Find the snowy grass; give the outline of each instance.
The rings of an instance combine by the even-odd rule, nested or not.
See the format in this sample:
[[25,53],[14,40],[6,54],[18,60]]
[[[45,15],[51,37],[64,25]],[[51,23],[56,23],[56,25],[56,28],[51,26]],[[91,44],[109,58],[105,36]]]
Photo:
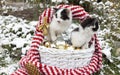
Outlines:
[[[26,50],[28,50],[30,46],[28,45],[30,45],[32,36],[35,30],[35,26],[37,23],[37,21],[32,21],[30,22],[26,20],[20,19],[22,18],[17,18],[13,16],[9,15],[10,16],[0,16],[0,60],[1,58],[0,63],[0,74],[4,75],[2,74],[6,73],[8,75],[14,71],[18,67],[18,63],[17,65],[18,60],[13,60],[11,56],[12,55],[16,55],[17,58],[16,52],[15,54],[14,52],[18,49],[20,49],[23,55],[24,53],[25,55]],[[20,57],[22,56],[17,56]],[[5,48],[2,48],[3,47]]]

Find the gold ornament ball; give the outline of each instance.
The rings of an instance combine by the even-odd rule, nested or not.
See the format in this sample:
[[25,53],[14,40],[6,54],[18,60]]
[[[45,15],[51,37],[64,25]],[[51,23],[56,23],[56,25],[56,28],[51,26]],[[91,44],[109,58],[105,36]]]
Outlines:
[[74,47],[75,50],[80,50],[82,48],[78,47]]
[[57,45],[57,48],[60,49],[65,49],[64,45]]
[[50,46],[51,48],[51,43],[49,42],[45,42],[45,47],[49,48]]
[[52,43],[51,46],[51,48],[56,48],[56,44]]
[[68,45],[67,50],[74,50],[74,47],[73,46],[69,46]]

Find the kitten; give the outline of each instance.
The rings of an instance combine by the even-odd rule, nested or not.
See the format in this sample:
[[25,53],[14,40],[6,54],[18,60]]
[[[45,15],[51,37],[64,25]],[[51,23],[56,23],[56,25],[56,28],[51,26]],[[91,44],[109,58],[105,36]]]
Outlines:
[[71,42],[74,47],[80,47],[84,49],[88,48],[88,46],[89,42],[94,34],[99,28],[98,24],[98,20],[95,18],[93,18],[87,17],[86,20],[84,20],[81,24],[80,26],[79,24],[79,27],[73,30],[71,34],[71,38],[70,36],[71,40]]
[[67,28],[71,25],[72,21],[72,14],[70,10],[65,8],[61,8],[61,9],[54,8],[55,12],[53,15],[53,18],[50,24],[49,31],[49,40],[53,42],[57,39],[57,37],[61,35],[66,29],[67,31]]

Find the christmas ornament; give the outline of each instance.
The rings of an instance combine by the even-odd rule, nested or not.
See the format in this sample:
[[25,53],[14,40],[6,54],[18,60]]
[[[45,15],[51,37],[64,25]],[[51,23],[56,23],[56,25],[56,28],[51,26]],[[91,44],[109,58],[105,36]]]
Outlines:
[[74,50],[74,47],[73,46],[69,46],[68,45],[67,50]]
[[46,46],[47,48],[51,47],[51,43],[49,42],[45,42],[44,46],[45,44],[45,48]]
[[67,50],[69,46],[68,44],[65,44],[64,49]]
[[27,63],[26,65],[25,63],[25,67],[29,75],[41,75],[37,67],[31,63]]
[[78,47],[74,47],[74,50],[80,50],[82,48]]
[[54,43],[52,43],[51,46],[51,48],[56,48],[56,44]]
[[56,48],[61,49],[65,49],[65,42],[63,41],[57,41],[56,44]]
[[75,47],[66,43],[64,42],[66,41],[57,41],[53,43],[49,42],[50,41],[45,41],[43,45],[44,46],[48,48],[53,48],[66,50],[80,50],[82,48],[78,47]]
[[57,45],[57,49],[64,49],[65,48],[64,45],[60,44],[61,45]]
[[47,17],[44,17],[43,19],[43,23],[39,26],[39,30],[43,31],[43,35],[47,35],[48,33],[49,24],[47,22]]

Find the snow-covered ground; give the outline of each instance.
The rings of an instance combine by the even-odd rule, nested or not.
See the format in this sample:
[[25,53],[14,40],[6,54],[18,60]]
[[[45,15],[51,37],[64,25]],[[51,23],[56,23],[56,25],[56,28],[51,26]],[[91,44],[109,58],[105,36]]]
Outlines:
[[[17,18],[13,16],[9,15],[11,16],[0,16],[0,54],[0,58],[4,58],[3,60],[0,60],[0,61],[4,61],[5,60],[5,62],[0,62],[0,74],[5,72],[6,73],[9,75],[12,72],[17,68],[15,67],[19,67],[18,66],[17,62],[19,61],[15,61],[10,58],[10,54],[8,54],[10,53],[6,54],[6,51],[9,52],[8,49],[5,49],[1,47],[3,45],[8,45],[10,46],[11,44],[16,46],[15,47],[11,47],[13,51],[13,52],[19,48],[21,48],[22,53],[25,54],[25,51],[29,49],[29,44],[30,46],[32,36],[35,30],[35,26],[37,23],[37,21],[32,21],[30,22],[26,20],[20,19],[22,18]],[[7,66],[4,66],[1,64],[6,63],[7,63]],[[3,57],[5,56],[5,58]]]
[[[0,58],[1,58],[5,55],[5,56],[7,57],[3,59],[7,64],[7,66],[3,66],[1,65],[2,63],[0,62],[0,74],[5,72],[6,73],[9,75],[11,73],[18,68],[18,61],[11,60],[13,59],[11,57],[10,59],[9,52],[6,56],[5,54],[5,52],[5,51],[9,49],[4,49],[1,47],[3,45],[15,45],[15,47],[10,48],[14,51],[19,48],[21,48],[22,54],[24,55],[26,51],[27,50],[29,49],[31,41],[31,39],[35,30],[35,26],[37,23],[37,21],[32,21],[30,22],[26,20],[20,19],[22,18],[17,18],[13,16],[9,15],[11,16],[0,16],[0,51],[1,55],[0,53]],[[109,32],[109,30],[104,29],[103,31],[99,30],[98,32],[98,36],[100,41],[100,44],[103,50],[101,51],[107,55],[107,58],[111,60],[111,51],[110,53],[111,47],[109,47],[108,43],[104,41],[105,40],[101,37],[105,35],[105,33]],[[120,66],[119,64],[118,66]]]
[[14,64],[11,64],[6,67],[0,67],[0,75],[5,75],[5,74],[9,75],[15,71],[18,67],[18,64],[16,63],[12,63]]

